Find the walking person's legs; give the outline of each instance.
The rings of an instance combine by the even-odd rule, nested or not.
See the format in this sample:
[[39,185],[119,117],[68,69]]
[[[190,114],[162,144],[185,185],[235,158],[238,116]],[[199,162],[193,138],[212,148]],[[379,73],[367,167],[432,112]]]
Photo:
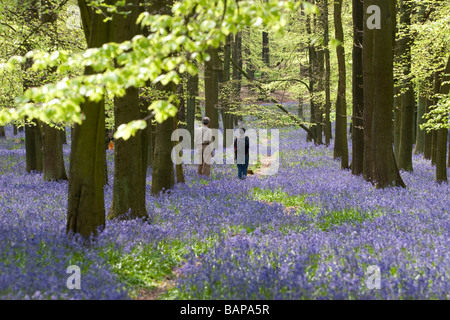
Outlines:
[[[202,147],[202,173],[200,174],[207,176],[208,178],[210,177],[211,165],[211,160],[212,162],[211,156],[209,153],[209,151],[208,144],[204,144]],[[206,152],[205,154],[205,150],[206,148]]]
[[202,175],[203,173],[203,161],[204,163],[203,156],[203,149],[204,148],[200,147],[198,149],[197,147],[198,153],[198,167],[197,171],[198,175]]
[[243,169],[244,165],[242,164],[237,164],[238,170],[238,178],[241,179],[243,178]]
[[246,155],[245,158],[245,164],[243,166],[243,175],[245,179],[247,176],[247,172],[249,164],[249,155]]

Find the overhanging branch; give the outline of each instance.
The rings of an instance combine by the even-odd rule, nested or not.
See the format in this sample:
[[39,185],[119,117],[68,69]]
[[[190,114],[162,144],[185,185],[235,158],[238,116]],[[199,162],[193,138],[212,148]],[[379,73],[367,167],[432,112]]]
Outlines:
[[266,89],[265,89],[261,86],[260,82],[256,80],[251,78],[233,59],[230,59],[232,63],[242,75],[250,81],[255,84],[256,87],[273,103],[282,111],[289,116],[290,120],[291,119],[298,125],[303,129],[310,135],[314,138],[314,134],[297,118],[292,114],[281,104],[275,99],[274,98],[269,96]]

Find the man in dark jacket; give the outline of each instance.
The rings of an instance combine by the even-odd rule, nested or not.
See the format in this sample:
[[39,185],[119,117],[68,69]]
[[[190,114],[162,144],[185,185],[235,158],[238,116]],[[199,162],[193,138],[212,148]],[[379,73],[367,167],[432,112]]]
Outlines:
[[238,174],[238,179],[245,179],[247,176],[247,171],[249,163],[249,137],[245,135],[245,128],[240,128],[240,136],[235,138],[234,143],[235,160],[237,160]]

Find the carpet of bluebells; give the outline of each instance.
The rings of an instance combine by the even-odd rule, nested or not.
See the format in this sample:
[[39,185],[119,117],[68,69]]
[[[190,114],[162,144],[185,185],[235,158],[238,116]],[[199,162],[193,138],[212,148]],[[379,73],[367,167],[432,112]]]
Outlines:
[[[419,156],[414,156],[414,173],[401,172],[407,187],[377,190],[369,183],[345,170],[332,157],[332,147],[316,146],[307,142],[302,130],[280,130],[280,169],[276,175],[249,176],[246,180],[237,180],[237,168],[232,165],[214,165],[210,179],[197,178],[195,165],[185,165],[186,184],[178,184],[173,191],[156,197],[150,195],[151,173],[148,178],[147,207],[153,223],[139,221],[108,221],[105,229],[98,238],[86,245],[74,238],[68,238],[65,233],[68,182],[43,182],[41,173],[26,174],[23,132],[13,137],[12,128],[7,128],[8,139],[0,140],[0,299],[131,299],[134,286],[152,287],[161,272],[176,282],[169,298],[194,299],[450,299],[450,186],[435,184],[433,167]],[[69,290],[66,285],[70,264],[81,267],[81,290]],[[381,278],[380,289],[368,287],[368,266],[378,266]],[[108,211],[112,196],[112,186],[105,186],[105,204]],[[108,151],[110,182],[113,170],[112,151]],[[67,165],[71,147],[64,146]]]

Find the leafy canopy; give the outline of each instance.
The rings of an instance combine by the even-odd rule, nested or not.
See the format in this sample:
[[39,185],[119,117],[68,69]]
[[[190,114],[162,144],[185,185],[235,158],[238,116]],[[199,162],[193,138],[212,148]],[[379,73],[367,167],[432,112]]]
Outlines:
[[[182,73],[187,72],[193,75],[199,72],[195,62],[200,63],[206,61],[210,58],[205,51],[210,47],[218,48],[227,35],[241,31],[247,26],[257,26],[264,25],[278,33],[282,32],[287,20],[286,14],[299,6],[300,2],[271,0],[266,2],[248,1],[243,2],[226,0],[212,2],[207,0],[184,0],[174,4],[171,15],[152,15],[147,12],[141,14],[136,22],[143,27],[149,27],[150,35],[146,37],[142,35],[135,36],[132,40],[121,43],[108,43],[99,48],[91,48],[77,54],[70,54],[64,50],[49,52],[42,50],[28,52],[25,56],[15,56],[0,66],[0,74],[20,69],[28,57],[34,60],[32,70],[37,71],[55,67],[58,74],[64,74],[81,67],[91,67],[97,74],[87,75],[67,76],[58,81],[31,88],[15,99],[18,108],[7,108],[0,110],[0,124],[8,123],[26,116],[46,122],[72,122],[81,123],[84,118],[79,105],[88,100],[93,101],[101,101],[107,92],[114,96],[123,96],[128,87],[144,87],[147,81],[166,85],[171,82],[178,84]],[[167,100],[155,100],[147,107],[155,112],[155,120],[161,122],[177,113],[176,98],[172,97]],[[146,126],[145,121],[138,120],[117,129],[116,138],[128,138]],[[117,58],[117,68],[113,62]]]

